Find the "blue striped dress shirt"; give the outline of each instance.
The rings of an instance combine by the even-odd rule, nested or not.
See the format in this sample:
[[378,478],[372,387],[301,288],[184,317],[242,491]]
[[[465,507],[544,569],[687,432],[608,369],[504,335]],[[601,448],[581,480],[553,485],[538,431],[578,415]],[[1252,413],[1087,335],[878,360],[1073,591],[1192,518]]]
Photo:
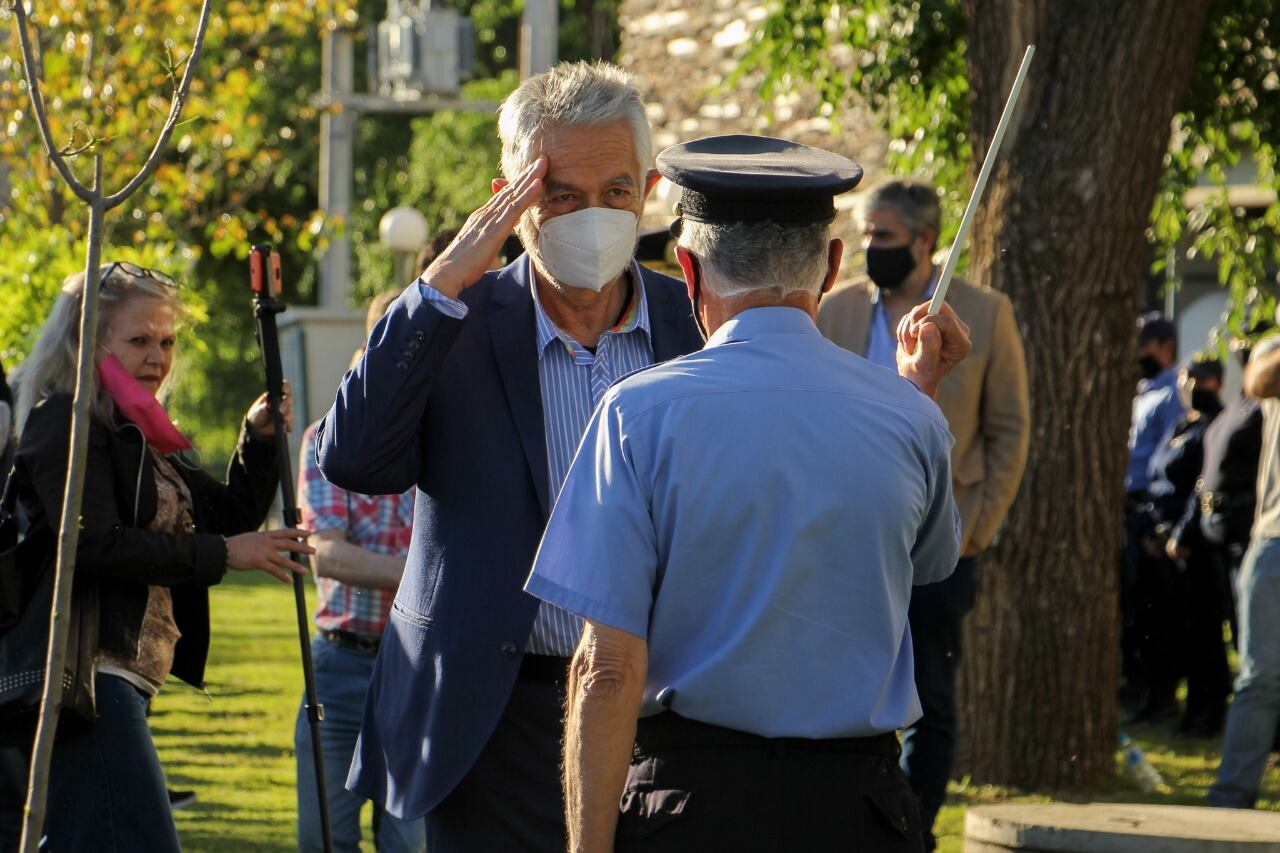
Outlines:
[[[618,379],[653,362],[649,313],[637,262],[631,262],[632,299],[619,324],[599,337],[595,354],[557,327],[541,306],[536,286],[533,290],[536,324],[536,341],[548,466],[549,494],[557,496],[594,409],[610,385]],[[535,654],[571,657],[582,633],[583,619],[557,606],[545,602],[540,605],[525,652]],[[443,295],[421,279],[418,284],[425,298],[446,315],[461,319],[467,315],[466,304]],[[536,281],[530,259],[529,281]]]

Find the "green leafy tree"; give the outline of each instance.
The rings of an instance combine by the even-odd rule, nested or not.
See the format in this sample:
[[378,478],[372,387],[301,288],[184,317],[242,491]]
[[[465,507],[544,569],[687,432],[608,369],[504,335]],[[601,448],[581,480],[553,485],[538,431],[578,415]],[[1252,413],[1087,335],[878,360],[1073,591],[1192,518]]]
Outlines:
[[[181,335],[180,378],[169,407],[183,428],[194,436],[208,466],[219,469],[235,442],[238,415],[262,386],[247,293],[245,259],[253,242],[272,242],[282,252],[287,300],[314,304],[319,257],[335,228],[351,235],[355,250],[352,292],[357,301],[391,284],[391,260],[377,239],[377,219],[391,206],[410,203],[423,211],[433,228],[457,225],[487,196],[497,161],[496,121],[492,114],[447,112],[413,120],[400,116],[366,116],[359,122],[354,193],[358,204],[348,223],[326,222],[318,211],[319,115],[310,103],[320,84],[320,37],[325,11],[349,24],[376,23],[385,13],[385,0],[316,4],[307,0],[279,0],[267,5],[236,0],[218,4],[211,19],[203,67],[171,149],[145,191],[106,223],[105,256],[159,268],[181,282],[192,319]],[[194,19],[188,4],[172,0],[143,0],[125,5],[104,0],[52,0],[36,9],[34,34],[45,64],[54,131],[83,161],[94,150],[110,151],[108,185],[140,163],[153,140],[156,109],[178,46]],[[72,199],[43,161],[31,155],[38,150],[6,6],[0,6],[0,187],[6,191],[0,202],[0,360],[11,366],[24,358],[65,275],[80,270],[84,223],[66,213]],[[513,87],[520,5],[512,0],[478,0],[458,6],[476,22],[479,43],[477,78],[464,89],[464,97],[495,102]],[[582,15],[613,7],[603,0],[577,5],[562,7],[560,55],[568,60],[592,55]],[[367,85],[358,55],[357,87]]]
[[1143,3],[1035,0],[873,0],[851,5],[826,0],[791,0],[774,4],[742,66],[762,78],[763,99],[812,86],[832,108],[858,100],[874,105],[890,137],[890,168],[929,177],[944,187],[949,224],[955,227],[1026,43],[1037,44],[1036,59],[970,237],[970,276],[1010,294],[1027,347],[1033,416],[1031,456],[1020,496],[984,575],[984,593],[969,621],[962,675],[959,771],[983,782],[1048,789],[1090,786],[1113,774],[1118,673],[1117,574],[1126,429],[1133,386],[1133,321],[1154,256],[1158,271],[1173,247],[1211,259],[1234,296],[1234,317],[1271,308],[1270,279],[1280,255],[1280,209],[1273,194],[1262,211],[1233,210],[1219,193],[1188,211],[1184,193],[1197,182],[1226,183],[1228,169],[1248,154],[1263,188],[1279,189],[1275,167],[1276,114],[1280,107],[1276,66],[1277,20],[1275,0],[1153,0]]

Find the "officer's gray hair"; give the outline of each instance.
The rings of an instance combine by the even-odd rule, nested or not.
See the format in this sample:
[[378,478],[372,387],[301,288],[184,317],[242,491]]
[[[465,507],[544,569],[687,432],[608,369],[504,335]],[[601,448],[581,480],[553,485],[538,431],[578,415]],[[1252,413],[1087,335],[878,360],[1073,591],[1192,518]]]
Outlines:
[[916,180],[895,180],[880,185],[870,193],[866,206],[867,213],[882,208],[889,208],[896,212],[903,224],[914,236],[926,230],[933,232],[935,249],[940,230],[941,208],[936,188],[928,182]]
[[540,134],[549,126],[565,127],[609,124],[622,119],[630,124],[639,172],[644,173],[649,169],[652,156],[650,132],[644,107],[632,76],[618,67],[602,61],[560,64],[525,81],[504,100],[500,108],[498,126],[502,147],[501,164],[503,175],[513,181],[534,159],[536,142]]
[[719,297],[728,298],[767,289],[782,298],[798,291],[819,295],[828,269],[829,226],[824,223],[793,225],[770,222],[752,223],[703,223],[684,220],[679,243],[700,259],[704,288]]

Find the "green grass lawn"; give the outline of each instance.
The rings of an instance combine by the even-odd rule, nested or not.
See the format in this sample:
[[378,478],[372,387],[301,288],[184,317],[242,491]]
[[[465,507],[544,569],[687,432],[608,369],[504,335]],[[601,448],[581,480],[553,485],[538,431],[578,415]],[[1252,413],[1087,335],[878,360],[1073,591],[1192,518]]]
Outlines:
[[[213,643],[207,676],[208,696],[172,680],[155,702],[151,723],[171,788],[197,790],[197,805],[176,814],[184,849],[193,852],[294,850],[294,785],[293,734],[302,681],[291,589],[261,574],[235,573],[212,594]],[[1218,762],[1218,741],[1172,741],[1162,728],[1136,727],[1128,732],[1146,752],[1172,788],[1168,793],[1144,794],[1121,777],[1106,790],[1060,800],[1201,804]],[[995,802],[1046,802],[1052,798],[990,787],[952,783],[950,804],[941,812],[939,828],[942,853],[960,853],[965,807]],[[1261,807],[1280,811],[1280,769],[1268,770]],[[309,603],[314,606],[314,589],[308,589]]]

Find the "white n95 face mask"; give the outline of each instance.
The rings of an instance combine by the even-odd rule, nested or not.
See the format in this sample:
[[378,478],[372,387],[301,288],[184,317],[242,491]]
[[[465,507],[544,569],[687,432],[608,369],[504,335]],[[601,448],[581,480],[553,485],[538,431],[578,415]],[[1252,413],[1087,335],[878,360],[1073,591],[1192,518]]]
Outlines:
[[538,228],[538,250],[541,258],[551,276],[566,285],[598,292],[624,270],[634,254],[638,230],[638,218],[631,211],[598,207],[592,207],[548,219]]

